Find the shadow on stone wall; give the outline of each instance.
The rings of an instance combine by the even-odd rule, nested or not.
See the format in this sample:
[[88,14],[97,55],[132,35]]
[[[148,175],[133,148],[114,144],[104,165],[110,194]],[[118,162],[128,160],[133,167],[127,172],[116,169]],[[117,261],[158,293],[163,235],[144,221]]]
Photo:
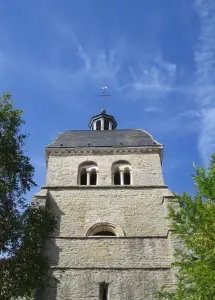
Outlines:
[[65,215],[66,214],[62,211],[61,211],[52,195],[50,194],[52,193],[48,192],[47,199],[47,206],[52,212],[56,218],[57,220],[57,226],[53,235],[54,236],[59,236],[60,234],[61,217],[63,215]]
[[36,295],[35,300],[48,300],[46,299],[52,300],[56,300],[57,298],[57,287],[59,280],[53,275],[54,271],[52,270],[50,270],[49,273],[49,281],[47,287],[43,290],[38,291],[38,293]]
[[[43,249],[44,255],[48,257],[49,261],[51,267],[57,267],[58,265],[59,259],[59,255],[61,251],[61,248],[56,245],[54,236],[55,237],[60,235],[61,216],[65,214],[60,210],[55,200],[52,196],[50,192],[48,192],[46,206],[50,209],[57,220],[57,225],[54,233],[53,234],[53,238],[48,238],[45,243]],[[35,298],[37,299],[35,300],[56,300],[57,294],[57,286],[60,280],[60,279],[55,277],[54,274],[54,270],[50,269],[49,272],[49,280],[48,285],[45,290],[40,290],[37,294]]]

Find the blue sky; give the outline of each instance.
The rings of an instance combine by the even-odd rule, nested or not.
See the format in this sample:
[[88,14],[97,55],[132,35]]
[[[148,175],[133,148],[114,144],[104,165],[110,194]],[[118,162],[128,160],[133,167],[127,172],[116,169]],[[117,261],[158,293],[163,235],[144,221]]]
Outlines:
[[[193,193],[193,185],[190,176],[193,172],[192,162],[199,166],[207,166],[210,155],[215,149],[215,0],[129,0],[66,0],[62,1],[52,0],[25,0],[17,1],[1,0],[0,19],[0,93],[11,91],[15,105],[24,110],[25,131],[30,133],[26,147],[27,153],[36,169],[35,180],[39,186],[44,184],[45,170],[44,149],[56,136],[60,132],[70,129],[87,129],[89,118],[101,110],[101,102],[97,96],[102,86],[108,86],[111,95],[106,102],[107,111],[115,116],[120,128],[133,129],[143,128],[150,132],[160,143],[164,144],[164,158],[163,167],[165,182],[173,191],[180,193],[185,190]],[[40,188],[32,190],[29,197]]]

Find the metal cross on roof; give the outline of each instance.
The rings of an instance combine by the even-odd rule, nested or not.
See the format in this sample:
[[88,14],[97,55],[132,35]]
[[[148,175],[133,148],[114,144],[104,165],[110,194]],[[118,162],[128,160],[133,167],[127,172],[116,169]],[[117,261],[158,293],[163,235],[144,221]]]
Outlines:
[[101,98],[102,96],[102,110],[106,111],[105,110],[105,102],[104,104],[105,97],[109,97],[110,95],[111,94],[107,94],[107,86],[103,86],[105,87],[102,87],[102,92],[100,96]]

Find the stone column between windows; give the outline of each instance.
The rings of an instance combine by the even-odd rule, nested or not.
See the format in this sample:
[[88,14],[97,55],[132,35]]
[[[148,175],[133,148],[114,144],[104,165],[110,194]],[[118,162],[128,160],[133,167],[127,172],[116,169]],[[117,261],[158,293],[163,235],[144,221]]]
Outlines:
[[112,171],[111,184],[114,185],[114,177],[115,173],[113,172]]
[[97,122],[94,122],[93,126],[93,130],[97,130],[96,129]]
[[112,130],[112,124],[109,120],[109,130]]
[[99,185],[99,182],[98,171],[96,171],[96,185]]
[[80,177],[81,177],[79,172],[78,175],[78,185],[82,184],[81,183],[81,181]]
[[120,185],[124,185],[124,172],[122,171],[120,171]]
[[101,130],[104,130],[104,118],[102,118],[101,121]]
[[87,185],[90,185],[90,171],[87,171]]

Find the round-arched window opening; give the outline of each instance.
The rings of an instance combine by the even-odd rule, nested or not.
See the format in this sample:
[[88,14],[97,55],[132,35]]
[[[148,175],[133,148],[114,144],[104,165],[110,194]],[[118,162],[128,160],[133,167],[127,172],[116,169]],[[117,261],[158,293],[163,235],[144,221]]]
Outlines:
[[80,185],[87,185],[87,174],[86,169],[83,169],[80,175]]
[[124,185],[130,185],[131,183],[130,172],[128,171],[127,170],[124,174]]
[[98,120],[96,123],[96,130],[101,130],[101,120]]
[[117,168],[114,173],[114,185],[120,185],[121,184],[120,179],[120,173],[118,168]]
[[104,130],[109,130],[109,121],[108,120],[104,120]]
[[90,185],[96,185],[97,183],[97,175],[96,170],[92,170],[92,172],[90,174]]
[[103,222],[95,224],[88,229],[86,233],[86,236],[91,236],[89,237],[98,236],[104,236],[102,237],[109,236],[123,236],[125,235],[122,229],[119,227],[111,223],[107,222]]
[[95,232],[94,236],[116,236],[116,234],[112,232],[108,231],[101,231],[96,233]]

